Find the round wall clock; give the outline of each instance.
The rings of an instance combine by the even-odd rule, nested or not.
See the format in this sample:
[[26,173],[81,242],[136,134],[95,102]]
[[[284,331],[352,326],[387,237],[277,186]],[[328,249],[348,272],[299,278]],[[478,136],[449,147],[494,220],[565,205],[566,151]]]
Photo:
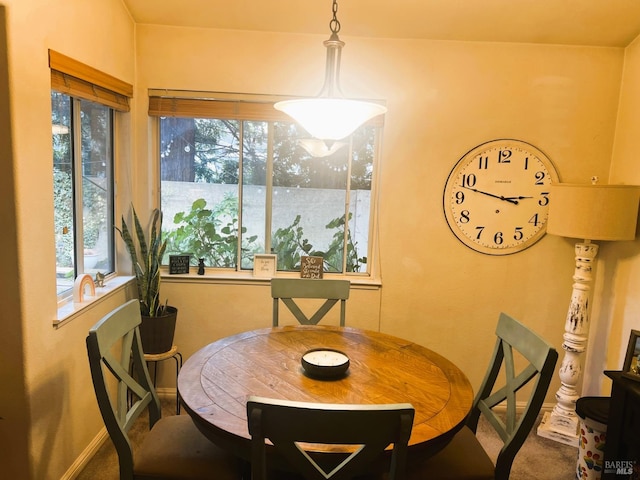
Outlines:
[[508,255],[524,250],[538,241],[545,234],[548,211],[550,183],[559,181],[557,171],[548,157],[536,147],[523,141],[511,139],[497,139],[479,145],[468,152],[456,163],[449,175],[444,189],[443,206],[446,219],[450,228],[457,238],[468,247],[481,253],[492,255]]

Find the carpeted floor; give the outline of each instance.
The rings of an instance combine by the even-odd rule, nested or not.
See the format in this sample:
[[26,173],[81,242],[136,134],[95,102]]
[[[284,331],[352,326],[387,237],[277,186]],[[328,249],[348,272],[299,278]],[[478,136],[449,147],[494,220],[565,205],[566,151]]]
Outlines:
[[[574,480],[577,455],[577,449],[537,436],[534,428],[515,459],[512,469],[510,480]],[[119,480],[118,465],[116,454],[111,441],[107,440],[76,479],[81,480]],[[481,419],[478,429],[478,437],[490,456],[494,459],[501,445],[500,441],[489,425]],[[141,418],[132,428],[130,437],[135,449],[140,442],[148,428],[147,418]],[[175,399],[163,399],[163,415],[175,415]]]
[[[542,416],[540,414],[539,420],[516,456],[512,466],[510,480],[575,480],[575,474],[578,451],[577,447],[571,447],[536,435],[536,428]],[[490,425],[481,417],[478,428],[477,436],[485,449],[494,462],[502,443]]]

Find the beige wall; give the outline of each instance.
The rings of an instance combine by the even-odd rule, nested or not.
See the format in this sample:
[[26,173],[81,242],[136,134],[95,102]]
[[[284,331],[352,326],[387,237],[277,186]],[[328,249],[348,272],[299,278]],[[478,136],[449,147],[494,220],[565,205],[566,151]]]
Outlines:
[[[471,147],[493,138],[512,137],[531,142],[552,157],[563,181],[584,182],[594,175],[628,183],[640,183],[634,158],[640,151],[633,121],[639,101],[640,45],[623,49],[350,38],[345,35],[342,86],[348,95],[385,99],[389,108],[383,142],[378,221],[382,288],[356,286],[348,305],[348,323],[407,337],[436,350],[463,367],[476,387],[493,344],[493,329],[500,310],[516,316],[560,347],[573,273],[573,242],[549,236],[530,249],[509,257],[490,257],[471,252],[450,234],[441,209],[443,183],[456,161]],[[2,264],[4,310],[0,322],[0,385],[0,462],[13,478],[56,479],[64,475],[102,427],[89,377],[84,340],[88,327],[131,293],[125,292],[94,307],[58,330],[50,326],[55,310],[49,85],[47,49],[52,48],[135,85],[135,100],[130,122],[132,133],[121,153],[119,198],[132,198],[141,212],[158,199],[152,123],[146,115],[147,88],[312,95],[321,88],[325,38],[317,36],[184,29],[134,25],[119,0],[6,0],[9,49],[0,42],[0,54],[8,53],[11,112],[1,105],[0,122],[11,120],[12,136],[1,127],[0,141],[6,160],[0,161],[3,195],[0,218],[9,222],[0,239],[3,254],[15,259]],[[205,343],[228,334],[269,325],[271,306],[267,283],[214,282],[182,283],[167,278],[163,292],[180,310],[176,340],[186,357]],[[615,369],[629,326],[638,322],[638,241],[627,245],[605,245],[599,267],[599,291],[617,293],[595,302],[595,310],[612,325],[611,348],[605,363]],[[621,81],[623,89],[613,166],[611,162]],[[588,373],[599,377],[600,364]],[[608,261],[613,256],[617,268],[612,270]],[[171,388],[170,375],[162,379]],[[557,381],[547,399],[551,402]]]
[[[55,257],[53,237],[53,212],[50,85],[47,49],[54,49],[130,83],[134,83],[134,24],[119,0],[59,0],[0,0],[6,7],[8,42],[8,72],[13,154],[3,148],[0,175],[5,181],[13,169],[15,194],[7,197],[7,190],[2,190],[2,219],[15,208],[15,219],[4,228],[1,242],[3,255],[12,259],[8,266],[3,265],[1,291],[13,294],[2,312],[0,322],[0,386],[0,464],[7,479],[60,479],[102,427],[88,369],[85,339],[89,327],[108,311],[125,300],[126,291],[118,294],[58,329],[51,327],[56,312]],[[3,120],[1,124],[2,138],[8,130]],[[15,237],[14,241],[4,238],[4,231]],[[11,345],[5,349],[4,341],[11,338]],[[0,72],[6,71],[3,61]]]
[[[442,192],[447,175],[458,159],[473,146],[491,139],[509,137],[529,141],[544,151],[555,163],[563,181],[585,182],[593,175],[608,178],[624,53],[623,49],[350,38],[344,36],[342,89],[349,95],[386,99],[389,111],[386,117],[380,183],[380,213],[377,233],[380,240],[382,288],[358,291],[348,306],[349,323],[379,325],[382,331],[415,340],[451,358],[465,370],[476,387],[480,382],[487,358],[493,346],[493,329],[500,310],[512,314],[560,347],[573,275],[573,242],[549,236],[530,249],[508,257],[485,256],[471,251],[456,240],[448,228],[442,212]],[[138,100],[143,103],[147,88],[158,88],[305,95],[315,94],[321,85],[323,66],[323,37],[146,26],[137,27]],[[177,339],[188,355],[209,338],[191,327],[204,319],[207,331],[220,336],[269,324],[268,288],[210,284],[191,289],[168,278],[163,291],[180,309]],[[135,124],[149,127],[140,131],[136,158],[153,162],[154,150],[143,142],[153,131],[141,104]],[[547,398],[550,403],[559,385],[556,380]],[[364,309],[353,299],[360,297],[369,308]],[[232,299],[243,299],[240,309]]]

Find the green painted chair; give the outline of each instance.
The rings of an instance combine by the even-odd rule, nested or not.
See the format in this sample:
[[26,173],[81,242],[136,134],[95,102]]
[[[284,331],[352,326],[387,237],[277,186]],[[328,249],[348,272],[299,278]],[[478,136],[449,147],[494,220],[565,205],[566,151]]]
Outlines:
[[[327,314],[336,303],[340,300],[340,326],[345,326],[346,301],[349,297],[350,289],[350,280],[312,279],[289,278],[272,278],[271,283],[271,295],[273,299],[273,326],[279,326],[279,304],[281,300],[296,318],[301,325],[315,325]],[[307,316],[296,301],[302,299],[327,299],[311,316]]]
[[[464,427],[458,432],[447,446],[433,457],[423,460],[409,458],[407,479],[412,480],[508,480],[514,458],[529,434],[538,416],[552,378],[558,355],[557,351],[541,337],[508,315],[501,313],[496,330],[497,339],[491,362]],[[495,466],[475,435],[480,415],[485,417],[504,443],[498,454]],[[518,417],[516,410],[516,392],[529,383],[530,391],[523,410]],[[528,364],[517,374],[514,361],[514,350]],[[498,381],[500,371],[505,372],[504,383]],[[493,411],[498,404],[502,409]]]
[[[290,474],[284,474],[283,470],[293,471],[305,480],[345,480],[370,470],[372,466],[386,464],[390,480],[403,480],[409,440],[413,424],[414,408],[409,404],[364,405],[306,403],[251,396],[247,403],[247,414],[251,444],[251,462],[252,480],[291,478]],[[350,453],[319,453],[323,448],[339,445],[343,448],[351,447]],[[383,453],[391,443],[393,447],[390,460],[383,461]]]
[[[233,480],[240,479],[242,466],[239,459],[221,450],[200,433],[189,416],[174,415],[161,418],[160,402],[150,378],[140,340],[139,327],[141,320],[138,300],[131,300],[108,314],[90,329],[86,341],[93,384],[101,414],[117,453],[121,480],[144,479],[181,479],[188,480],[203,479]],[[128,434],[132,426],[142,413],[148,411],[150,429],[134,453]]]

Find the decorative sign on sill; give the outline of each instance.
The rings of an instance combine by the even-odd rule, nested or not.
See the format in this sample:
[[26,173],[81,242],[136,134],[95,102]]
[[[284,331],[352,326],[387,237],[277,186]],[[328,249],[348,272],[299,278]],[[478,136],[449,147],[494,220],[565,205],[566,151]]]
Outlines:
[[301,278],[322,279],[323,277],[323,257],[317,256],[301,256]]
[[277,255],[273,254],[254,254],[253,271],[254,277],[265,277],[270,278],[276,276],[277,262]]
[[169,255],[169,274],[189,274],[190,259],[190,255]]

